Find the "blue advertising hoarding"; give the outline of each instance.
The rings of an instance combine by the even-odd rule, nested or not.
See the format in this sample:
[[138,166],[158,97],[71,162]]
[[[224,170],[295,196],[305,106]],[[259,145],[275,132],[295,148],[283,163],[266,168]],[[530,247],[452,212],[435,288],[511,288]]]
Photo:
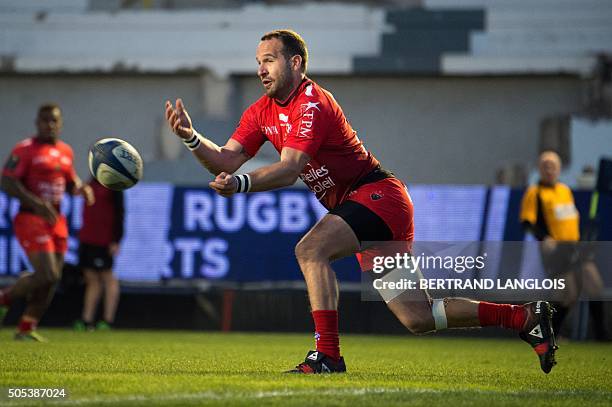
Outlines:
[[[240,194],[228,199],[215,195],[211,189],[181,187],[163,183],[142,183],[126,192],[126,231],[116,263],[115,270],[120,279],[128,281],[159,281],[165,279],[201,279],[241,282],[302,280],[301,274],[294,257],[294,246],[305,233],[326,211],[308,190],[296,188],[253,194]],[[483,241],[524,240],[517,216],[522,191],[504,187],[424,185],[416,185],[409,188],[415,207],[415,241]],[[25,257],[12,233],[11,219],[18,209],[18,202],[0,193],[0,276],[14,276],[27,267]],[[77,263],[77,236],[81,223],[81,197],[66,197],[62,208],[68,219],[71,232],[66,262]],[[342,281],[359,281],[359,267],[354,259],[348,258],[333,265]],[[600,227],[602,240],[609,239],[608,225],[612,225],[610,197],[604,197],[600,204],[603,208]],[[590,192],[576,192],[577,205],[585,220]],[[523,267],[537,268],[538,256],[526,252]]]

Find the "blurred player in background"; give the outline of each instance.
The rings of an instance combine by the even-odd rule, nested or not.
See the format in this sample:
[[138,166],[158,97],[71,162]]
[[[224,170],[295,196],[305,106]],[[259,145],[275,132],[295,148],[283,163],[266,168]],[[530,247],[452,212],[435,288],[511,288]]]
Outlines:
[[26,254],[34,271],[19,278],[16,284],[0,291],[0,307],[3,314],[13,301],[22,298],[26,300],[27,306],[20,320],[15,339],[24,340],[44,341],[43,337],[36,331],[37,325],[53,297],[56,285],[60,279],[67,247],[68,229],[66,219],[60,212],[60,206],[64,193],[83,194],[88,204],[93,204],[94,197],[90,187],[82,184],[74,169],[73,162],[73,152],[70,146],[59,139],[63,123],[61,110],[57,104],[45,104],[39,108],[36,120],[37,134],[17,144],[6,161],[2,175],[1,184],[3,191],[20,200],[20,209],[13,222],[14,233]]
[[[256,59],[259,66],[257,73],[266,93],[245,111],[232,137],[221,147],[200,135],[194,128],[182,100],[178,99],[175,105],[166,101],[166,118],[174,132],[187,146],[204,167],[217,177],[208,185],[221,195],[228,197],[236,193],[267,191],[292,185],[300,177],[329,211],[301,240],[295,248],[295,253],[306,282],[315,328],[316,350],[308,352],[305,360],[289,372],[296,373],[319,373],[344,372],[347,368],[340,354],[338,324],[338,283],[329,262],[363,250],[365,242],[380,241],[395,241],[411,243],[413,239],[413,206],[405,185],[383,168],[358,138],[333,96],[306,76],[308,54],[305,43],[297,33],[289,30],[277,30],[264,34],[257,48]],[[480,302],[456,298],[432,300],[425,290],[409,290],[393,298],[385,298],[388,306],[405,326],[414,333],[423,333],[450,327],[501,326],[521,331],[521,337],[533,346],[539,355],[542,369],[548,373],[554,364],[555,343],[550,318],[552,311],[546,302],[531,303],[521,306]],[[280,161],[246,174],[231,175],[257,153],[262,144],[269,140],[280,154]]]
[[543,266],[549,278],[565,278],[566,287],[555,307],[557,311],[553,319],[553,329],[558,333],[569,310],[576,302],[582,290],[593,297],[597,297],[603,286],[603,282],[595,263],[592,252],[586,244],[579,245],[580,235],[579,213],[575,205],[574,197],[570,188],[559,180],[562,165],[560,157],[555,151],[544,151],[539,155],[538,166],[540,178],[537,185],[530,186],[525,192],[521,205],[520,220],[525,230],[541,242],[540,248]]
[[[114,321],[115,315],[119,300],[119,283],[112,271],[114,258],[118,252],[124,229],[124,197],[122,191],[114,191],[104,187],[93,178],[89,183],[95,196],[95,202],[92,206],[84,206],[82,227],[79,234],[79,266],[83,272],[86,286],[82,314],[82,319],[75,324],[75,330],[110,329]],[[97,307],[104,291],[104,304],[103,319],[96,324],[94,320]]]

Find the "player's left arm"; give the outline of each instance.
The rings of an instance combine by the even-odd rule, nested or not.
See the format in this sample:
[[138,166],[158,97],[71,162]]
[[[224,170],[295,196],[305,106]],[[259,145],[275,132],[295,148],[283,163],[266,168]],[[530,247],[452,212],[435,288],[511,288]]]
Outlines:
[[[249,178],[250,185],[249,192],[256,192],[272,190],[292,185],[296,182],[305,165],[310,161],[310,156],[301,150],[285,147],[281,152],[281,158],[279,162],[259,168],[254,171],[247,174]],[[229,197],[238,191],[238,182],[237,177],[227,173],[223,172],[216,176],[215,180],[209,183],[209,186],[222,196]]]
[[83,183],[79,176],[76,173],[73,165],[72,164],[65,175],[66,179],[66,191],[72,195],[81,195],[84,197],[86,204],[90,206],[95,203],[95,199],[93,191],[90,185]]

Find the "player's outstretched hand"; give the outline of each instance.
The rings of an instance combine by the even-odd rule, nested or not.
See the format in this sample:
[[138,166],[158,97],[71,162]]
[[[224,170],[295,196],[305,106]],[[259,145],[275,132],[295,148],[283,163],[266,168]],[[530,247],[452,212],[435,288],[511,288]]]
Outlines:
[[165,117],[172,131],[181,139],[188,139],[192,137],[194,133],[192,122],[181,99],[180,98],[176,100],[176,105],[174,106],[168,99],[165,104]]
[[229,197],[236,193],[237,189],[237,184],[234,176],[225,172],[221,172],[216,176],[215,180],[209,183],[209,186],[214,190],[220,195],[225,197]]

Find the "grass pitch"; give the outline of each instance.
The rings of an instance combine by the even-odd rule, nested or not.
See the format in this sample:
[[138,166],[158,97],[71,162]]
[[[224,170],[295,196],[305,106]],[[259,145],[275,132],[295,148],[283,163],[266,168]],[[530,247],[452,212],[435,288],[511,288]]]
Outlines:
[[[79,333],[63,330],[41,330],[52,341],[46,344],[13,342],[11,330],[4,328],[0,333],[0,405],[121,405],[140,406],[163,405],[336,405],[340,406],[387,405],[509,405],[540,406],[612,405],[612,345],[581,343],[562,343],[557,357],[559,364],[548,376],[541,372],[534,352],[520,340],[474,339],[429,337],[343,335],[342,350],[349,372],[341,375],[297,376],[280,373],[300,362],[314,343],[308,334],[232,334],[166,331],[126,331]],[[7,399],[7,388],[66,388],[70,394],[64,401]]]

